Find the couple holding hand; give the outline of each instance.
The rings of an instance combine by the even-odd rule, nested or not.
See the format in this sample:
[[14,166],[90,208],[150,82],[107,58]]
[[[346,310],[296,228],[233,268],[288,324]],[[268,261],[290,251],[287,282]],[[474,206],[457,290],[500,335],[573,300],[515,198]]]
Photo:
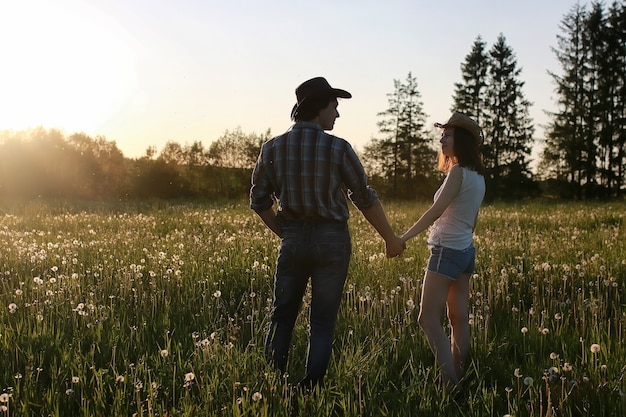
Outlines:
[[[321,76],[306,81],[296,88],[296,102],[290,114],[294,124],[288,131],[264,143],[252,174],[250,206],[281,240],[274,279],[274,298],[270,326],[266,337],[265,350],[268,360],[282,373],[286,372],[292,333],[307,285],[311,280],[310,331],[305,377],[298,384],[307,390],[321,386],[330,360],[335,326],[348,270],[352,248],[348,225],[349,212],[346,195],[385,241],[386,255],[391,258],[401,255],[410,239],[429,228],[427,243],[431,252],[422,286],[422,292],[418,322],[424,331],[441,372],[441,379],[446,386],[455,387],[459,385],[470,346],[470,331],[468,317],[469,282],[475,266],[475,249],[473,245],[473,231],[485,191],[484,169],[479,149],[483,139],[481,130],[477,123],[465,114],[455,112],[445,124],[435,124],[442,129],[438,166],[447,176],[435,194],[433,203],[401,237],[396,236],[375,191],[368,186],[366,173],[356,153],[347,141],[325,132],[332,130],[338,116],[338,98],[351,99],[351,94],[345,90],[334,88]],[[449,338],[440,320],[442,311],[446,306],[451,330]]]

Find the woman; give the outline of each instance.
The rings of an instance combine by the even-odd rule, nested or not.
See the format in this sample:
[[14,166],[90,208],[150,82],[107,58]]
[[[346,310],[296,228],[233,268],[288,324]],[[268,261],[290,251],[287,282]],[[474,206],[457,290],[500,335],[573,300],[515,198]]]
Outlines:
[[[475,249],[472,242],[477,215],[485,193],[484,168],[479,148],[482,142],[482,133],[477,123],[466,115],[456,111],[445,124],[435,123],[436,127],[443,129],[440,141],[439,169],[447,174],[445,180],[434,196],[434,203],[402,237],[404,243],[431,226],[427,241],[431,253],[422,287],[421,306],[418,320],[427,337],[437,363],[441,370],[444,386],[457,387],[463,374],[464,363],[470,348],[470,332],[468,318],[469,281],[475,265]],[[441,322],[441,312],[446,304],[451,333],[449,340]]]

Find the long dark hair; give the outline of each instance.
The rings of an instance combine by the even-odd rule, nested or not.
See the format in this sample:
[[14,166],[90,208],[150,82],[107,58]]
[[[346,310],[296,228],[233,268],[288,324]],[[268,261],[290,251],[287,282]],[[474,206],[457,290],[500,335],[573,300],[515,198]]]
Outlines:
[[461,127],[454,126],[453,136],[454,138],[453,144],[454,158],[450,158],[442,153],[439,154],[439,163],[438,165],[440,170],[446,172],[451,168],[454,163],[458,163],[460,166],[468,168],[475,171],[483,176],[485,172],[482,156],[479,149],[479,144],[476,138],[467,130]]

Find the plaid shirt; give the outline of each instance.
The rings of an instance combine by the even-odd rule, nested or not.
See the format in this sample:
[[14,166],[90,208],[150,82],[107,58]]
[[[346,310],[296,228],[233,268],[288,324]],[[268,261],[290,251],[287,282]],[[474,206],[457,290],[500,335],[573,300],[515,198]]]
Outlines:
[[278,205],[278,216],[289,218],[319,218],[343,221],[349,219],[349,210],[345,193],[359,210],[368,209],[378,198],[375,191],[368,186],[365,171],[358,157],[349,143],[343,139],[327,134],[318,123],[310,122],[297,122],[289,131],[264,143],[252,175],[252,186],[250,192],[250,207],[258,213],[271,208],[276,198]]

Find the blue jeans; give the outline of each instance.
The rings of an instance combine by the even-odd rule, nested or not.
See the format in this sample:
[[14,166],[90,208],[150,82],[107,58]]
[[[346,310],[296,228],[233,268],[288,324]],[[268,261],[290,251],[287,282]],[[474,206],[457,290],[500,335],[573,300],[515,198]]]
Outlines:
[[312,296],[309,314],[310,326],[309,342],[306,366],[306,374],[301,384],[311,387],[322,383],[331,357],[333,336],[338,312],[348,271],[351,254],[351,239],[346,222],[332,222],[316,220],[285,220],[282,225],[283,236],[277,262],[274,286],[274,300],[270,326],[265,343],[265,353],[274,366],[284,374],[286,370],[290,344],[295,323],[309,279],[311,280]]

